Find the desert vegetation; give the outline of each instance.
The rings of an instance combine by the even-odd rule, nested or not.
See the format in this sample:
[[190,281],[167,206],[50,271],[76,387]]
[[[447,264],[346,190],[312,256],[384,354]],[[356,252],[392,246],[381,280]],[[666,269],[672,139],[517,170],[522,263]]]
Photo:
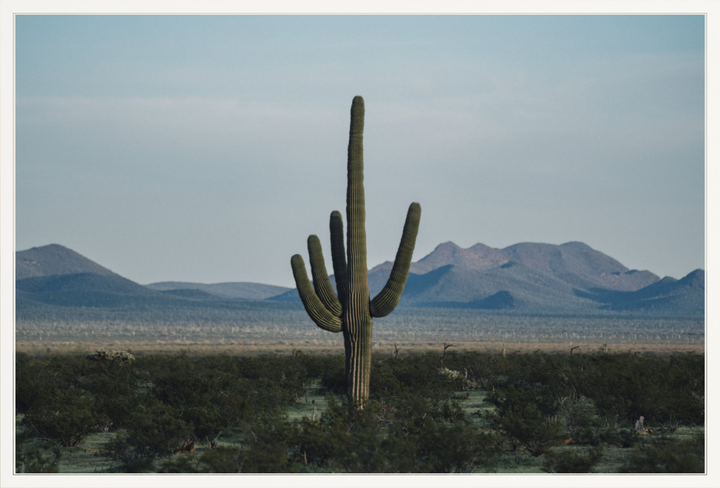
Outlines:
[[249,357],[177,355],[143,355],[125,350],[37,356],[19,353],[16,360],[17,472],[336,472],[549,472],[704,472],[705,356],[693,353],[655,355],[599,350],[569,354],[464,352],[442,347],[435,352],[410,356],[374,355],[370,396],[362,410],[347,398],[343,355],[316,355],[301,353]]

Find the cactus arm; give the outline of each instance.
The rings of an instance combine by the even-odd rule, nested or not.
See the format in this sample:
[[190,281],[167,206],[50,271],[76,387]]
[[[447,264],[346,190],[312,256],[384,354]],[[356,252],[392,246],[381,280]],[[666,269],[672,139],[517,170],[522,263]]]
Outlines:
[[320,242],[316,235],[311,235],[308,239],[308,248],[312,273],[313,284],[317,296],[328,311],[337,317],[341,316],[342,310],[339,302],[332,287],[325,265]]
[[398,304],[406,282],[410,267],[421,215],[421,206],[417,203],[412,203],[409,207],[400,243],[389,279],[382,291],[370,302],[370,312],[373,317],[383,317],[391,313]]
[[341,320],[326,309],[316,294],[308,278],[303,259],[300,255],[296,254],[291,259],[291,264],[297,288],[301,299],[306,311],[312,320],[322,329],[332,332],[342,332]]
[[343,222],[341,213],[338,211],[332,211],[330,219],[331,253],[338,298],[342,307],[344,307],[345,300],[347,293],[347,267],[343,231]]

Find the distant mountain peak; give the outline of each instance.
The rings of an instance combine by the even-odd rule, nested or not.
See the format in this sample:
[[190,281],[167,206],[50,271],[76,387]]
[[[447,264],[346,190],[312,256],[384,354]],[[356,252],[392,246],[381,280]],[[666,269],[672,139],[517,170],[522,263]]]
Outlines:
[[448,241],[440,244],[431,252],[429,256],[436,253],[443,254],[456,254],[459,252],[463,251],[463,249],[452,241]]
[[562,247],[574,248],[579,249],[589,250],[593,250],[590,246],[585,243],[578,241],[570,241],[560,245]]
[[70,249],[66,247],[56,243],[53,243],[43,246],[29,248],[32,250],[47,250],[60,249],[64,250],[71,251]]
[[678,281],[678,283],[693,288],[700,289],[704,290],[705,286],[705,273],[703,269],[696,269]]
[[467,249],[463,249],[452,241],[448,241],[437,246],[434,251],[418,261],[412,264],[410,271],[417,274],[424,274],[446,265],[451,265],[466,269],[475,270],[481,270],[488,269],[499,266],[508,261],[498,250],[479,243]]
[[446,241],[436,246],[435,250],[456,249],[460,249],[460,246],[451,241]]

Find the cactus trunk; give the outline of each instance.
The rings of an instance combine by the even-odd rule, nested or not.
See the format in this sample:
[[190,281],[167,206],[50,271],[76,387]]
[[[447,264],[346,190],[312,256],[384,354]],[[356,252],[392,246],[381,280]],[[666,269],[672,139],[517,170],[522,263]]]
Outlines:
[[293,255],[291,263],[299,294],[307,313],[318,326],[330,332],[343,332],[346,358],[346,382],[348,397],[353,404],[362,408],[369,398],[373,317],[382,317],[390,313],[398,303],[407,278],[420,220],[420,205],[416,203],[410,205],[395,262],[388,282],[381,292],[371,301],[369,296],[365,224],[365,209],[363,153],[364,102],[361,97],[354,97],[352,105],[347,167],[348,178],[346,210],[347,220],[347,253],[343,242],[342,217],[336,210],[331,213],[330,224],[332,259],[338,293],[337,297],[330,286],[319,241],[314,235],[307,239],[311,262],[313,281],[311,286],[301,255]]
[[348,223],[347,237],[348,299],[342,317],[346,359],[346,384],[349,397],[355,401],[362,403],[368,398],[370,377],[372,321],[369,308],[370,299],[367,277],[364,180],[363,153],[364,104],[362,98],[354,97],[351,109],[351,120],[348,151],[347,178],[347,201],[346,212]]
[[366,322],[359,320],[346,321],[347,327],[343,329],[346,361],[346,384],[348,397],[355,404],[362,407],[369,397],[370,387],[372,331],[372,320],[368,313]]

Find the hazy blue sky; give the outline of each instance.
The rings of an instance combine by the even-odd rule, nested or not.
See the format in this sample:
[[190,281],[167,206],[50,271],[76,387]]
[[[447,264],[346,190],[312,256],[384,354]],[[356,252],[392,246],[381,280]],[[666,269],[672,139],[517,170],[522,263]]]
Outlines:
[[466,248],[479,242],[498,248],[517,243],[582,241],[631,267],[680,278],[704,263],[704,16],[17,16],[16,21],[16,249],[60,243],[139,283],[170,280],[206,282],[249,281],[292,286],[291,254],[306,254],[306,237],[313,233],[320,237],[329,260],[328,220],[332,209],[345,210],[346,156],[351,97],[362,94],[366,103],[365,174],[369,267],[394,258],[408,204],[418,200],[424,209],[414,259],[418,260],[446,240]]

